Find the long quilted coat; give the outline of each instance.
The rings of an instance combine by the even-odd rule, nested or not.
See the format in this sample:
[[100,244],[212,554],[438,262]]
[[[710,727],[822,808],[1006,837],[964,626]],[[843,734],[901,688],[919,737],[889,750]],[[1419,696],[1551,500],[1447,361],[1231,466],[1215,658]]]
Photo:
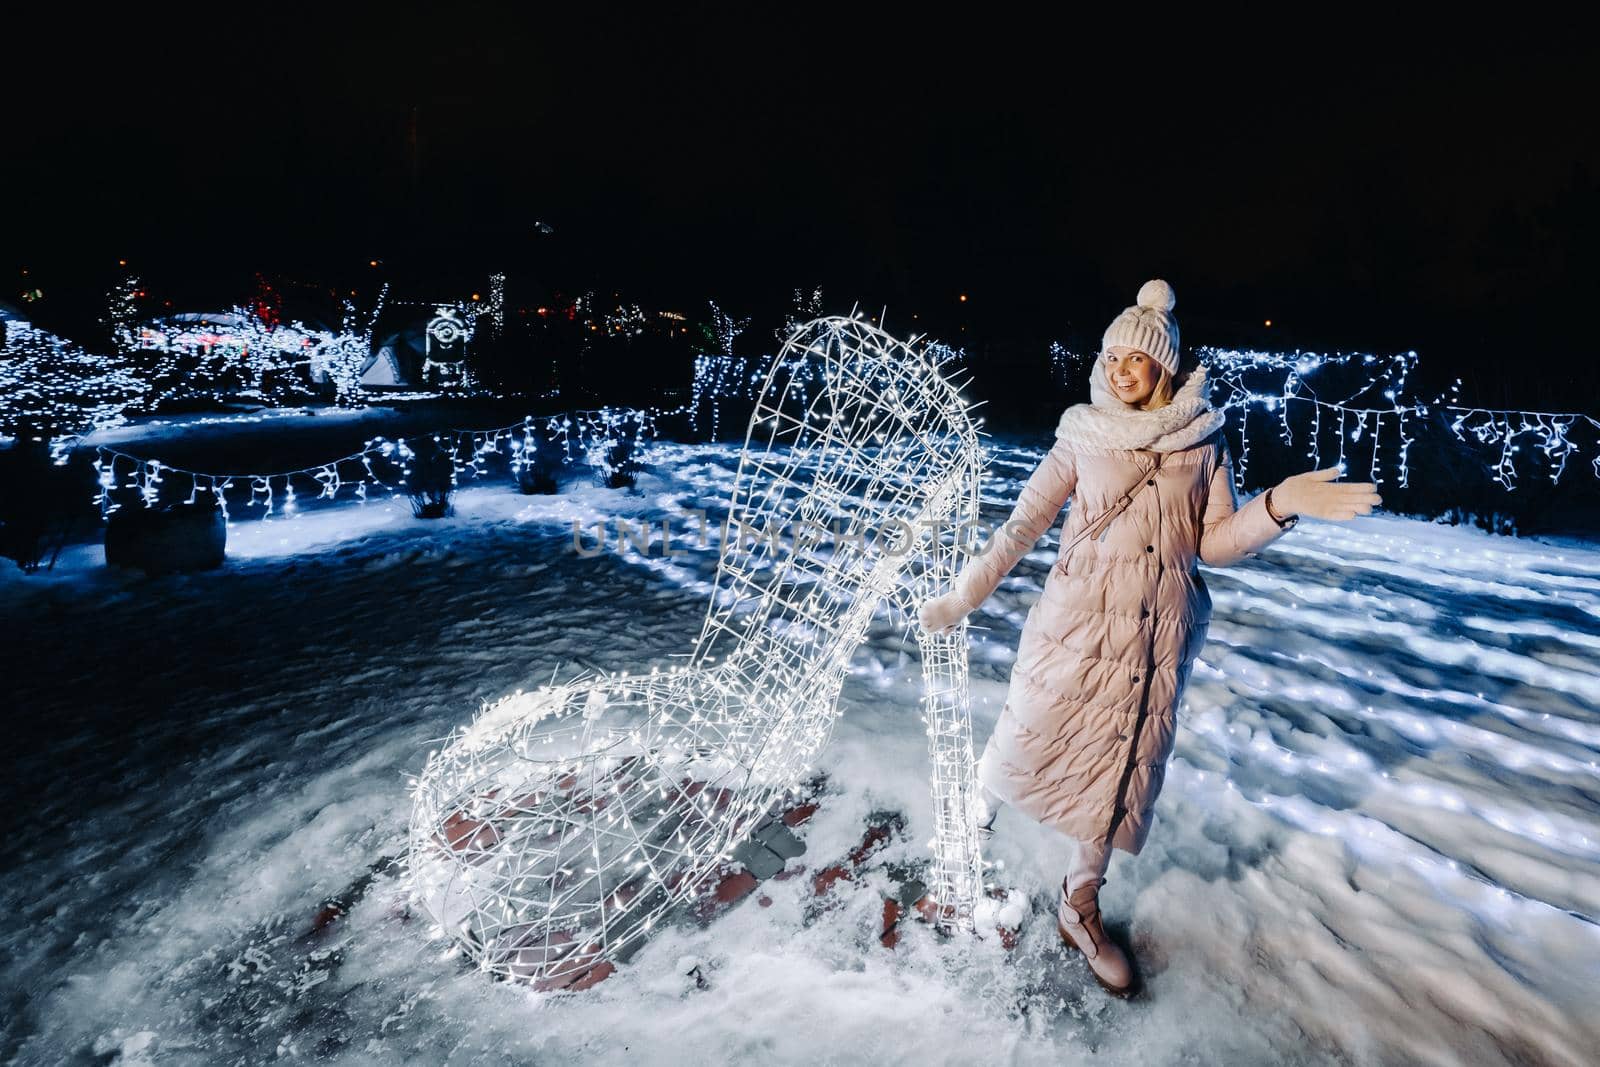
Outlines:
[[[1253,555],[1285,531],[1267,514],[1263,493],[1239,508],[1226,441],[1220,430],[1195,446],[1173,452],[1072,450],[1059,438],[1022,490],[1009,521],[963,569],[954,587],[971,605],[980,605],[1048,528],[1074,493],[1055,565],[1025,621],[1004,707],[978,766],[979,780],[1018,811],[1077,840],[1103,840],[1134,854],[1143,847],[1175,738],[1175,714],[1195,659],[1206,639],[1213,606],[1196,561],[1222,567]],[[1128,493],[1135,494],[1118,515],[1106,516]]]

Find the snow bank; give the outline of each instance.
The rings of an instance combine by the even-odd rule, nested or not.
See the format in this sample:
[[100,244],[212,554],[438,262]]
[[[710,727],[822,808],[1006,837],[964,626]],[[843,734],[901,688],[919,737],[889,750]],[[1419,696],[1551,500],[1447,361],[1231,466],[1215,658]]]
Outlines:
[[[769,882],[709,928],[670,928],[590,994],[558,1000],[482,980],[407,910],[403,887],[381,862],[405,847],[407,783],[432,744],[486,702],[591,669],[646,669],[690,648],[709,595],[715,545],[669,559],[573,550],[572,522],[659,518],[725,500],[737,458],[725,447],[663,446],[639,493],[599,489],[535,498],[487,487],[461,492],[455,519],[426,522],[383,502],[234,527],[222,571],[154,580],[104,570],[96,547],[70,550],[53,574],[0,579],[15,709],[7,809],[13,813],[0,961],[7,997],[0,1056],[21,1063],[257,1063],[276,1058],[351,1063],[653,1062],[1116,1063],[1587,1063],[1600,1043],[1600,781],[1600,551],[1379,516],[1339,525],[1307,521],[1253,561],[1206,573],[1216,607],[1211,640],[1190,684],[1176,756],[1146,853],[1114,858],[1103,903],[1112,929],[1129,937],[1149,983],[1144,1000],[1110,1000],[1059,947],[1050,918],[1065,851],[1050,832],[1003,811],[991,851],[999,878],[1033,906],[1019,946],[1009,954],[994,941],[942,944],[915,922],[892,952],[877,943],[885,876],[878,868],[817,913],[806,877]],[[909,828],[880,858],[914,862],[931,832],[914,642],[880,624],[859,656],[825,766],[834,790],[806,829],[808,869],[843,857],[875,810],[903,811]],[[1044,549],[1026,561],[974,620],[974,733],[986,738],[1003,696],[1019,624],[1049,565]],[[1040,450],[1003,445],[985,499],[1013,501]],[[320,907],[372,874],[370,890],[319,936],[308,935]]]

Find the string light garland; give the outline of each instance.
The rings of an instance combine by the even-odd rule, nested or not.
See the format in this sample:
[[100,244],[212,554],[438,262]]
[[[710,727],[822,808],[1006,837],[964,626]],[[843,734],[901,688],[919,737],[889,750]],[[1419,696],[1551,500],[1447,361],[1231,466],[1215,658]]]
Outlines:
[[[940,925],[971,931],[983,887],[967,689],[966,633],[928,634],[915,625],[917,603],[950,583],[959,566],[954,529],[978,516],[983,453],[968,406],[927,349],[897,340],[853,316],[818,319],[793,333],[770,366],[749,423],[722,541],[714,593],[689,662],[640,675],[598,674],[509,696],[491,705],[432,751],[414,787],[408,872],[419,903],[483,970],[552,990],[584,985],[626,959],[674,905],[691,898],[725,869],[734,849],[782,797],[799,785],[828,741],[852,656],[879,608],[888,605],[921,646],[934,809],[930,890]],[[831,523],[836,534],[826,545],[785,552],[782,529]],[[798,379],[818,383],[805,397],[788,386]]]
[[[1405,389],[1405,379],[1414,366],[1417,354],[1411,352],[1385,357],[1357,354],[1279,353],[1202,348],[1197,353],[1208,365],[1213,382],[1213,401],[1222,409],[1240,408],[1241,453],[1236,457],[1236,476],[1242,484],[1250,462],[1250,411],[1254,405],[1278,416],[1278,435],[1285,446],[1294,447],[1294,431],[1289,412],[1305,407],[1312,418],[1304,453],[1319,468],[1324,437],[1322,419],[1325,414],[1337,419],[1338,466],[1346,466],[1346,442],[1359,442],[1371,420],[1370,475],[1375,483],[1382,484],[1380,438],[1383,414],[1391,414],[1397,422],[1402,440],[1400,456],[1401,485],[1406,485],[1409,443],[1415,438],[1406,436],[1405,417],[1424,414],[1423,406],[1398,404],[1395,399]],[[1308,379],[1332,368],[1351,370],[1360,384],[1347,384],[1342,398],[1330,399]],[[1255,383],[1263,380],[1277,391],[1262,390]],[[1353,416],[1354,428],[1347,426]]]
[[1451,414],[1450,428],[1459,440],[1466,442],[1469,433],[1478,444],[1500,445],[1500,457],[1495,467],[1495,480],[1508,490],[1515,488],[1516,472],[1514,455],[1522,450],[1519,440],[1528,437],[1533,448],[1545,455],[1551,466],[1548,473],[1552,483],[1558,483],[1565,470],[1567,457],[1580,447],[1572,441],[1573,431],[1584,431],[1598,442],[1590,446],[1594,451],[1591,467],[1596,477],[1600,477],[1600,420],[1588,415],[1575,413],[1560,414],[1466,407],[1459,405],[1444,405],[1443,410]]
[[[1396,435],[1398,485],[1409,486],[1409,451],[1434,413],[1447,418],[1457,442],[1500,447],[1500,453],[1493,478],[1507,490],[1516,488],[1516,458],[1525,440],[1548,459],[1550,481],[1559,482],[1569,456],[1580,447],[1572,438],[1578,430],[1586,434],[1595,453],[1590,466],[1600,478],[1600,421],[1590,415],[1478,408],[1456,403],[1461,383],[1458,377],[1448,392],[1430,400],[1406,398],[1407,378],[1418,362],[1416,351],[1383,356],[1357,353],[1263,352],[1206,347],[1198,350],[1214,377],[1213,402],[1225,409],[1239,408],[1242,449],[1236,460],[1236,476],[1242,481],[1249,464],[1251,410],[1258,407],[1276,416],[1278,438],[1287,448],[1296,446],[1291,412],[1303,412],[1307,420],[1302,448],[1314,467],[1321,467],[1327,433],[1335,434],[1338,466],[1346,467],[1349,448],[1367,438],[1368,478],[1383,485],[1382,446],[1386,419]],[[1339,390],[1326,380],[1343,371],[1350,380]]]
[[[249,489],[244,509],[258,509],[258,518],[295,516],[303,499],[333,501],[344,496],[363,504],[373,499],[406,495],[406,481],[418,438],[391,440],[380,437],[367,441],[361,451],[306,468],[267,474],[234,474],[197,472],[99,445],[93,462],[97,487],[94,500],[104,519],[132,500],[151,508],[182,494],[185,503],[195,503],[201,493],[212,493],[230,523],[227,493],[236,486]],[[635,408],[604,408],[543,416],[529,416],[510,426],[488,430],[450,430],[424,435],[452,458],[454,484],[490,476],[501,463],[514,476],[543,456],[560,455],[565,462],[586,459],[606,480],[613,474],[610,457],[620,444],[627,443],[635,454],[643,454],[657,433],[653,412]]]

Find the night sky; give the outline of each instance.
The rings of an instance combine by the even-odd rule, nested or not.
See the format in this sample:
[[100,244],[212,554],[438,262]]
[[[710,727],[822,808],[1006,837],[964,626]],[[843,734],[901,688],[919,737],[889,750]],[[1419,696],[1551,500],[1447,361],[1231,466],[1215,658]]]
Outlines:
[[1435,369],[1450,364],[1477,402],[1596,412],[1594,292],[1600,173],[1593,108],[1599,52],[1590,37],[1549,27],[1450,35],[1431,25],[1258,26],[1253,34],[1165,24],[1154,11],[1121,26],[1045,27],[1018,13],[970,9],[959,24],[924,11],[878,24],[807,8],[571,16],[528,4],[517,13],[440,5],[421,13],[388,4],[359,15],[274,6],[186,22],[128,10],[108,22],[48,13],[7,27],[4,265],[16,291],[24,267],[62,303],[82,294],[97,307],[123,256],[151,283],[195,299],[244,300],[255,270],[341,280],[359,278],[372,257],[398,282],[480,278],[497,267],[555,289],[612,288],[647,306],[703,308],[708,297],[745,314],[780,308],[794,287],[822,285],[831,311],[888,305],[890,327],[970,325],[984,339],[1094,336],[1152,275],[1174,283],[1185,343],[1250,343],[1387,352],[1416,348]]

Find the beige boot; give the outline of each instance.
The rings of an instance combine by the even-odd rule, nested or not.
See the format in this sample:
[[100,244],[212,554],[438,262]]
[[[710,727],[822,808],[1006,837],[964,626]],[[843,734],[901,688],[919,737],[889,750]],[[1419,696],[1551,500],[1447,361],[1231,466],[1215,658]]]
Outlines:
[[1103,928],[1098,903],[1098,891],[1102,880],[1081,885],[1068,895],[1067,884],[1063,883],[1058,910],[1058,931],[1065,945],[1083,952],[1096,981],[1107,991],[1120,996],[1128,995],[1132,991],[1133,975],[1131,964],[1123,950],[1107,936]]
[[995,836],[994,824],[1000,809],[1005,804],[1000,798],[985,786],[979,785],[977,809],[975,814],[980,840],[987,842]]

